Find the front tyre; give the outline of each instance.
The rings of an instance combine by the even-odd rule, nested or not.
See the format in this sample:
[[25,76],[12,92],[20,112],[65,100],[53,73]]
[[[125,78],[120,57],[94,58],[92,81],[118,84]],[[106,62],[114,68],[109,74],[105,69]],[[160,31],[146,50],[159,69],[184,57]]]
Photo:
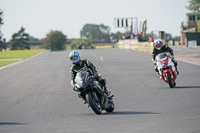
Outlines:
[[88,101],[88,102],[92,109],[96,114],[101,114],[102,113],[102,109],[100,104],[95,98],[95,97],[93,93],[89,91],[87,96],[88,98],[87,97]]
[[171,89],[172,88],[174,87],[174,84],[173,84],[170,72],[166,72],[166,77],[169,85]]

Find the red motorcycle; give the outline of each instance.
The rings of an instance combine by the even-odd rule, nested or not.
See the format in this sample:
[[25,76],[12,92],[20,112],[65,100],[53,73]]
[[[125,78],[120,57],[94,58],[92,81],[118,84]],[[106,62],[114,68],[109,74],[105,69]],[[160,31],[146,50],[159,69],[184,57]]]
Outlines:
[[160,77],[162,80],[169,84],[170,88],[172,88],[176,86],[176,82],[175,81],[177,77],[177,74],[175,66],[173,62],[172,61],[171,55],[169,53],[165,52],[161,53],[156,56],[156,63],[158,71],[159,71]]

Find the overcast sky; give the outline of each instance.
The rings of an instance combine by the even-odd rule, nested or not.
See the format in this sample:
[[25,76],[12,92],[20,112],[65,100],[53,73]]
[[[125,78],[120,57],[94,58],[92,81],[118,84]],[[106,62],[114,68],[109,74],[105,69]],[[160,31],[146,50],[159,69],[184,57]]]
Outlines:
[[174,36],[180,36],[180,27],[182,21],[186,22],[186,13],[190,12],[184,7],[188,5],[188,0],[0,0],[0,8],[4,13],[3,20],[5,24],[1,27],[4,35],[3,37],[7,39],[7,41],[11,39],[12,34],[18,32],[22,26],[24,27],[26,32],[32,36],[40,39],[46,37],[47,33],[52,30],[59,30],[63,32],[69,38],[80,38],[80,31],[86,23],[93,24],[103,24],[111,27],[111,32],[124,31],[126,30],[123,28],[114,28],[114,18],[127,18],[138,17],[138,23],[142,22],[147,18],[147,33],[149,33],[153,30],[163,30],[168,33],[170,33]]

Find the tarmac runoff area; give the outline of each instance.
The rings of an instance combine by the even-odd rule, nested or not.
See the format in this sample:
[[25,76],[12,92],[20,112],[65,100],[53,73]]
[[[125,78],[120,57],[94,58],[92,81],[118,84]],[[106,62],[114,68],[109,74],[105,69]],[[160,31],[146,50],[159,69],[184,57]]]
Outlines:
[[175,60],[177,60],[189,63],[191,64],[200,65],[200,46],[194,47],[196,48],[191,48],[183,46],[172,46],[174,47],[170,47],[174,50]]
[[200,54],[191,54],[193,55],[189,54],[191,55],[178,55],[176,56],[175,54],[175,60],[177,60],[189,63],[191,64],[200,65]]
[[[196,48],[191,48],[184,46],[170,46],[170,48],[172,48],[174,52],[174,54],[175,60],[176,60],[192,64],[197,65],[199,65],[200,67],[200,46],[194,47]],[[147,51],[145,52],[152,54],[152,50],[150,50],[148,49],[149,47],[147,49]],[[137,50],[135,51],[139,51],[141,50]]]

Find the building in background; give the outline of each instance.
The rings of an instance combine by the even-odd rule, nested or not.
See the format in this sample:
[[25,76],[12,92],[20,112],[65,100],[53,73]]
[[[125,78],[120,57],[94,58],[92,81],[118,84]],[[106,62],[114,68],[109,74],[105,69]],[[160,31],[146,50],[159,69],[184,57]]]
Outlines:
[[198,22],[200,19],[200,12],[196,12],[194,13],[189,13],[185,14],[187,15],[187,23],[185,27],[183,23],[184,22],[182,22],[180,30],[181,30],[181,43],[182,45],[186,45],[186,46],[188,45],[188,41],[192,40],[196,40],[197,41],[197,45],[200,45],[200,33],[197,33]]

